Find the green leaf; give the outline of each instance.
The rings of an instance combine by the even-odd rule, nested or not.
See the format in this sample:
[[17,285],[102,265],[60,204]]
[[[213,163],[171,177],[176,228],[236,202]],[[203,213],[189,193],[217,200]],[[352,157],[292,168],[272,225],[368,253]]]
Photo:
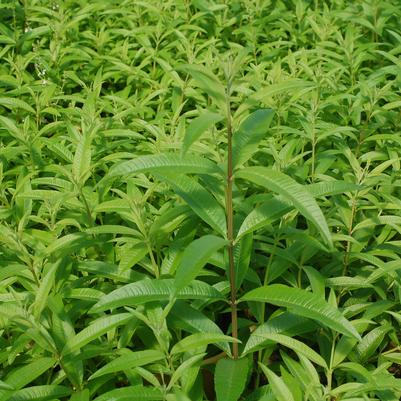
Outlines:
[[211,112],[206,110],[202,112],[199,116],[191,121],[187,128],[183,142],[182,147],[182,155],[185,155],[191,145],[206,131],[212,127],[218,122],[225,118],[219,114]]
[[273,198],[258,206],[249,213],[242,223],[237,235],[236,242],[245,235],[265,226],[270,224],[281,217],[288,212],[293,208],[291,204],[287,203],[275,198]]
[[217,362],[214,375],[216,396],[216,401],[236,401],[239,399],[245,388],[248,374],[248,369],[249,365],[246,357],[241,359],[221,359]]
[[241,298],[241,301],[251,301],[266,302],[275,305],[290,308],[296,314],[313,319],[334,330],[349,336],[355,337],[360,341],[360,336],[356,330],[348,320],[344,318],[340,311],[323,300],[319,296],[302,289],[289,287],[281,284],[274,284],[267,286],[261,287],[250,291]]
[[69,339],[63,350],[62,354],[66,355],[77,350],[85,345],[116,327],[123,325],[127,323],[134,318],[132,314],[128,313],[122,313],[116,315],[104,316],[94,321],[87,327],[73,337]]
[[207,190],[194,179],[184,175],[160,174],[160,177],[171,185],[176,193],[185,200],[185,201],[197,215],[214,229],[222,235],[226,235],[226,218],[224,209],[221,206],[208,190]]
[[256,328],[256,330],[252,332],[246,344],[242,354],[245,355],[251,352],[254,352],[262,347],[265,338],[271,334],[285,334],[288,336],[300,335],[306,333],[312,332],[316,330],[318,326],[311,320],[298,315],[293,314],[287,311],[273,317]]
[[244,279],[248,271],[251,259],[253,246],[253,238],[252,234],[248,234],[239,241],[235,243],[234,250],[234,263],[235,281],[235,285],[237,289],[241,286]]
[[183,253],[180,263],[177,267],[175,281],[175,292],[177,292],[194,280],[214,253],[227,244],[227,241],[219,237],[212,235],[206,235],[191,242],[186,248]]
[[186,337],[175,344],[171,350],[170,354],[173,355],[180,353],[186,352],[209,344],[223,342],[241,342],[231,337],[223,334],[211,333],[196,333]]
[[320,366],[327,368],[327,365],[324,359],[312,349],[302,342],[288,336],[276,333],[263,333],[258,336],[264,338],[264,342],[268,342],[277,343],[282,345],[293,350],[294,351],[299,353],[303,355],[310,360]]
[[277,400],[278,401],[295,401],[294,397],[290,390],[282,379],[264,365],[259,362],[259,365],[266,376],[273,392]]
[[92,136],[88,134],[83,134],[80,139],[77,145],[76,150],[73,161],[72,168],[72,173],[76,183],[82,187],[87,179],[89,178],[91,165],[91,158],[92,154],[91,149]]
[[69,401],[89,401],[90,399],[90,394],[88,389],[84,389],[75,393],[73,393]]
[[136,386],[132,386],[120,388],[106,392],[98,397],[97,397],[92,401],[158,401],[164,400],[164,394],[160,390],[155,388],[145,387],[141,385]]
[[3,106],[10,109],[19,108],[24,110],[33,114],[36,114],[35,110],[27,103],[24,101],[20,99],[12,98],[6,98],[2,97],[1,99],[0,97],[0,106]]
[[219,173],[220,171],[215,163],[207,159],[194,155],[183,157],[173,154],[158,154],[154,155],[147,155],[138,157],[132,160],[122,162],[112,167],[106,177],[107,178],[119,176],[126,176],[130,174],[147,172],[185,174],[195,173],[204,174]]
[[39,385],[25,388],[17,391],[7,400],[10,401],[41,401],[52,400],[70,395],[71,391],[68,387],[57,385]]
[[110,373],[114,373],[120,371],[128,370],[137,367],[142,366],[161,360],[165,358],[165,354],[163,352],[156,350],[143,350],[145,351],[130,352],[119,357],[115,359],[99,369],[93,374],[89,378],[90,380]]
[[191,75],[198,87],[199,87],[216,100],[222,105],[225,101],[225,89],[218,79],[210,70],[205,67],[201,65],[194,65],[184,64],[186,65],[181,65],[176,69],[179,71],[183,71]]
[[190,369],[197,363],[199,367],[200,366],[200,362],[206,354],[207,353],[201,353],[201,354],[193,356],[187,359],[179,365],[180,366],[176,369],[171,377],[167,390],[168,390],[173,387],[174,384]]
[[234,133],[233,138],[233,169],[250,159],[256,151],[261,140],[264,138],[274,116],[274,111],[270,109],[259,109],[248,116],[240,126],[237,132]]
[[[200,311],[194,308],[184,301],[179,300],[175,303],[171,310],[168,319],[170,323],[171,320],[172,327],[180,328],[191,333],[201,332],[206,333],[211,333],[224,334],[217,324],[206,316]],[[215,344],[230,356],[231,351],[226,342]]]
[[[53,358],[44,357],[36,360],[28,364],[21,367],[15,367],[6,378],[4,381],[6,384],[16,389],[24,387],[50,369],[55,365],[56,360]],[[1,400],[4,393],[0,391],[0,398]]]
[[305,187],[298,183],[288,176],[278,171],[264,167],[248,167],[236,173],[236,177],[248,180],[280,194],[284,199],[289,201],[304,217],[311,221],[329,246],[332,247],[332,241],[330,232],[323,214],[315,200]]
[[383,341],[386,334],[390,331],[394,329],[391,325],[387,324],[375,328],[365,335],[355,349],[355,355],[360,363],[363,364],[372,356]]
[[[113,309],[122,306],[134,306],[148,302],[169,300],[175,291],[175,279],[167,279],[153,280],[147,279],[126,285],[113,291],[102,298],[98,303],[94,305],[90,311],[92,313],[97,313],[109,309]],[[195,281],[190,285],[180,290],[175,296],[179,299],[224,299],[223,295],[211,286],[205,283],[199,281]]]

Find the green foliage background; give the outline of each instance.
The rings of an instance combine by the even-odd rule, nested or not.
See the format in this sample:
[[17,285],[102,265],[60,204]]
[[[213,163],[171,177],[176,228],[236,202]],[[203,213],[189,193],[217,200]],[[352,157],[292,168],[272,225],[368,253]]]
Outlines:
[[[400,195],[401,111],[401,3],[397,0],[255,0],[207,1],[200,0],[92,1],[3,0],[0,9],[0,401],[46,400],[97,401],[123,400],[216,401],[400,400],[401,204]],[[234,181],[233,185],[234,239],[226,235],[226,173],[228,122],[233,126]],[[239,359],[232,359],[231,343],[237,341],[231,330],[228,245],[233,245],[238,300]]]

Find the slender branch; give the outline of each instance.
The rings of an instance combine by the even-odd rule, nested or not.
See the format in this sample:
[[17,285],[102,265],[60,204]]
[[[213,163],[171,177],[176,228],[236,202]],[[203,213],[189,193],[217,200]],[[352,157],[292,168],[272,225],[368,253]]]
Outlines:
[[[227,87],[226,103],[227,107],[227,132],[228,150],[227,173],[226,200],[227,228],[227,238],[229,242],[228,249],[229,274],[231,295],[230,297],[231,311],[232,337],[236,339],[238,338],[237,300],[235,277],[234,252],[233,208],[233,174],[232,151],[232,124],[230,98],[231,86],[229,80]],[[233,342],[233,355],[234,359],[238,359],[238,342]]]

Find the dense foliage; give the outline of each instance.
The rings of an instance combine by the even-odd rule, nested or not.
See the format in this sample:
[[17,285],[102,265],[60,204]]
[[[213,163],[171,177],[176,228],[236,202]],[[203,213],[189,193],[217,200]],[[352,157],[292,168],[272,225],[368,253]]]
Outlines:
[[203,401],[328,401],[399,400],[401,389],[400,309],[401,293],[400,109],[401,105],[401,3],[397,0],[134,0],[2,0],[0,10],[0,401],[58,400],[85,401]]

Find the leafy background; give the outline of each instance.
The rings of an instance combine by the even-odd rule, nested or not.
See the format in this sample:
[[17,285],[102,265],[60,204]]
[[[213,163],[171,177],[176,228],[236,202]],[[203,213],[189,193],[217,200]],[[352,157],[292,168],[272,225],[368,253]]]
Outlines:
[[[0,249],[1,401],[44,400],[100,401],[121,400],[191,400],[246,401],[398,400],[401,392],[400,347],[400,156],[401,10],[399,0],[319,1],[296,0],[168,1],[81,1],[7,0],[0,3]],[[236,175],[233,186],[235,286],[241,299],[238,305],[239,359],[231,359],[232,330],[230,314],[224,173],[227,159],[227,119],[224,102],[228,77]]]

